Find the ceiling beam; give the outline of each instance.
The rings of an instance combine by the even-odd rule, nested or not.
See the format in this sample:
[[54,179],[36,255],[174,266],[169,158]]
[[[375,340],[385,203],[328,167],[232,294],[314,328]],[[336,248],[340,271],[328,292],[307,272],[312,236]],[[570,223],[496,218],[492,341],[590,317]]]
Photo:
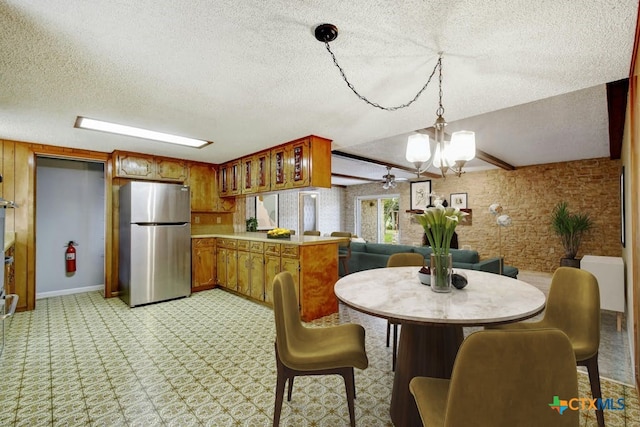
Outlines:
[[342,174],[332,173],[331,176],[334,177],[347,179],[351,179],[364,181],[373,182],[382,182],[382,180],[380,179],[374,179],[366,177],[355,176],[351,175],[346,175]]
[[627,103],[627,96],[629,88],[629,78],[624,79],[612,82],[606,84],[609,133],[610,159],[620,159],[622,147],[622,143],[624,131]]
[[504,161],[485,152],[476,148],[476,158],[503,169],[506,170],[515,170],[516,167]]
[[[336,150],[332,150],[332,154],[337,156],[350,159],[384,166],[406,171],[412,173],[416,173],[415,168],[407,167],[409,166],[399,165],[387,162],[369,158]],[[424,172],[419,175],[421,176],[433,178],[441,178],[441,175],[429,172]]]

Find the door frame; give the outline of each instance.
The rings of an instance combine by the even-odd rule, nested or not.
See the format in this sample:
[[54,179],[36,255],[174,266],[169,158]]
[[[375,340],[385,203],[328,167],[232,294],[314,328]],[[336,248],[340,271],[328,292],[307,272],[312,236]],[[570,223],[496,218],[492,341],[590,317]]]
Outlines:
[[111,213],[113,209],[112,184],[113,176],[113,162],[109,153],[89,152],[84,150],[68,153],[61,147],[51,146],[31,146],[29,155],[30,195],[27,208],[29,217],[27,245],[27,310],[35,310],[36,282],[35,278],[36,252],[36,247],[35,243],[36,235],[36,158],[43,157],[81,161],[99,162],[104,164],[105,184],[105,214],[104,281],[104,298],[113,297],[112,293],[113,239],[113,219]]
[[[377,217],[380,218],[383,213],[383,207],[380,203],[381,199],[396,199],[400,200],[400,193],[393,193],[391,194],[387,194],[377,195],[375,194],[363,196],[356,196],[355,201],[355,234],[362,238],[361,226],[362,224],[362,213],[360,208],[362,200],[368,200],[375,199],[377,202]],[[400,230],[398,230],[398,243],[399,239]],[[380,240],[379,234],[377,237],[378,241]],[[378,224],[378,235],[380,231]]]

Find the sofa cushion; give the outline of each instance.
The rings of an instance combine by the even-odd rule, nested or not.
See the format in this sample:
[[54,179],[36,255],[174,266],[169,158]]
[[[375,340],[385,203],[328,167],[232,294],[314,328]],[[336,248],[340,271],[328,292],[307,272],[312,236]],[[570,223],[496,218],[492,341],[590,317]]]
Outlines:
[[466,263],[471,264],[479,262],[479,255],[477,251],[473,250],[451,249],[450,252],[452,254],[453,262],[456,263]]
[[409,253],[413,252],[414,247],[407,245],[397,245],[377,243],[366,243],[366,252],[372,254],[380,254],[384,255],[389,256],[396,253],[408,252]]
[[419,247],[413,247],[414,252],[422,254],[425,258],[428,261],[432,252],[432,248],[429,246],[421,246]]

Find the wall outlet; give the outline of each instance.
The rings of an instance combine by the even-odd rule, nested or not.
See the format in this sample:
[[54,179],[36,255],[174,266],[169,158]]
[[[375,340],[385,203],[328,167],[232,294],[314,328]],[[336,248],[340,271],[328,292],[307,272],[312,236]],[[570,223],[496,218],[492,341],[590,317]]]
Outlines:
[[195,216],[194,219],[195,223],[198,224],[200,223],[200,218],[199,216]]
[[221,223],[221,217],[217,216],[216,219],[216,223],[219,224]]

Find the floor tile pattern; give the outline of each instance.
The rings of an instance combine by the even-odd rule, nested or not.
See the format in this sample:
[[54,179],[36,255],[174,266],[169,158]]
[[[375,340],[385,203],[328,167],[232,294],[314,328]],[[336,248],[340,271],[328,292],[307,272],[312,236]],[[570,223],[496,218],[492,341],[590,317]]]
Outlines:
[[[275,367],[273,344],[275,334],[271,309],[215,288],[186,298],[131,309],[117,298],[104,299],[98,291],[38,300],[36,310],[17,314],[8,326],[6,346],[0,361],[3,380],[0,384],[0,426],[267,426],[271,424],[274,403]],[[356,418],[359,426],[390,426],[389,405],[393,378],[390,349],[384,346],[387,322],[340,306],[340,313],[313,322],[310,327],[356,322],[365,325],[370,366],[365,371],[356,370]],[[292,401],[283,403],[281,426],[348,426],[348,415],[343,384],[338,376],[296,378]],[[640,407],[635,389],[616,382],[603,380],[604,397],[625,398],[626,411],[606,411],[607,426],[640,426]],[[595,426],[593,412],[582,413],[581,426]],[[587,376],[580,374],[580,394],[587,397],[589,388]]]

